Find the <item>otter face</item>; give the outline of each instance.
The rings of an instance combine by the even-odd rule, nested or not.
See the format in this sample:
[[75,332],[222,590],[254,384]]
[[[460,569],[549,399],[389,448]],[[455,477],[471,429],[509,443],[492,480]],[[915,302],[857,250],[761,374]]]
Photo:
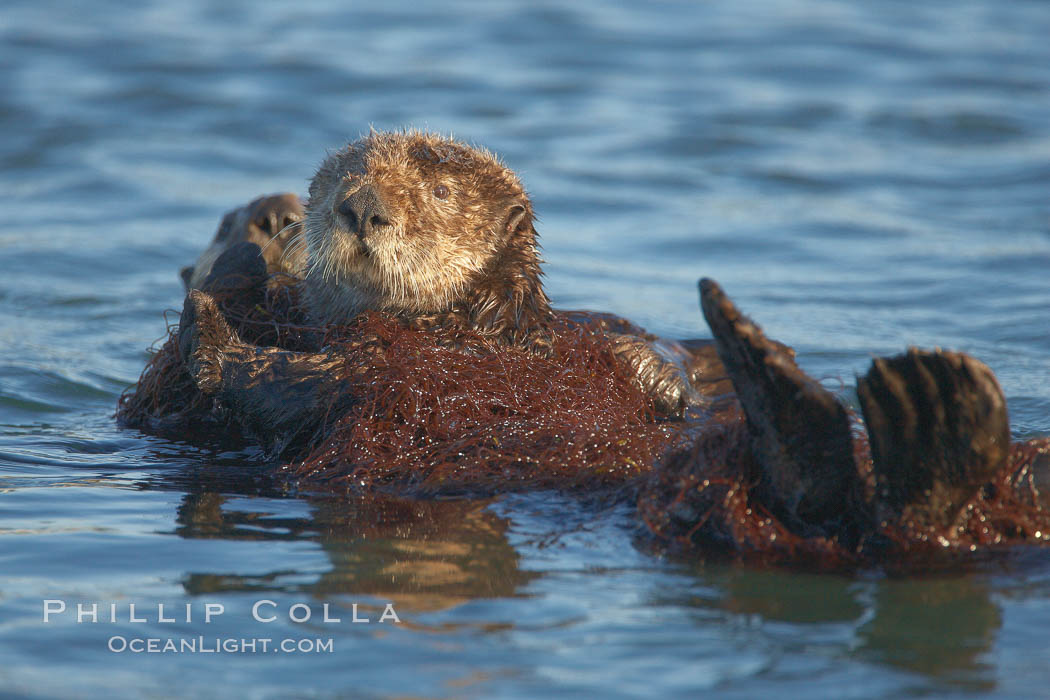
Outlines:
[[248,204],[226,213],[210,245],[199,257],[195,264],[181,269],[180,274],[187,291],[198,289],[210,272],[215,262],[224,252],[238,243],[247,241],[259,245],[269,273],[284,272],[294,275],[301,265],[302,255],[298,247],[291,244],[304,216],[303,206],[298,196],[290,193],[261,197]]
[[531,205],[518,178],[493,155],[433,134],[413,133],[373,133],[327,158],[312,181],[304,231],[308,255],[303,275],[314,316],[321,322],[346,322],[362,311],[372,309],[412,315],[446,311],[469,294],[478,281],[487,275],[512,237],[530,236],[527,245],[534,248]]

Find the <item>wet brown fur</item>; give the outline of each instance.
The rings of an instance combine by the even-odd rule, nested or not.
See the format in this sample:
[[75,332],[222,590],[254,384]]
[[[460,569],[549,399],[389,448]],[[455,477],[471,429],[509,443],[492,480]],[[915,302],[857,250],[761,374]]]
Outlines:
[[[374,132],[326,158],[310,185],[304,236],[307,260],[304,270],[304,289],[313,320],[319,325],[345,324],[365,310],[387,312],[406,319],[416,328],[451,327],[482,333],[503,344],[525,346],[543,353],[550,348],[551,305],[543,289],[532,205],[519,179],[491,153],[432,134],[411,131],[396,133]],[[389,212],[389,222],[364,239],[353,235],[339,213],[339,206],[358,189],[373,186]],[[439,187],[448,188],[446,199],[434,194]]]

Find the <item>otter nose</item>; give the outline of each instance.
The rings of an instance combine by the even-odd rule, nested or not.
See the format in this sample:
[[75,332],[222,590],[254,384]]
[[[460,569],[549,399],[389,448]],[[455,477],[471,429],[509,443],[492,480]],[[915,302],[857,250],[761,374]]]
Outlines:
[[255,202],[253,223],[264,233],[272,238],[283,232],[290,226],[300,221],[303,216],[303,208],[298,196],[290,194],[284,194],[261,198]]
[[354,192],[338,206],[339,213],[345,217],[351,230],[363,238],[373,233],[376,228],[390,223],[389,214],[378,193],[372,185],[365,185]]

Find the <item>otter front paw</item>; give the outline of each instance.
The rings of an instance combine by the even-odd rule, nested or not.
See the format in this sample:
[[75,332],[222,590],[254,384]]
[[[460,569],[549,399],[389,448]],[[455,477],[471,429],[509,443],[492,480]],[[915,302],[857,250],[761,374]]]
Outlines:
[[244,292],[251,290],[261,289],[267,279],[267,268],[260,246],[251,242],[244,241],[234,245],[222,253],[215,261],[210,272],[201,284],[200,289],[209,293],[229,291]]
[[180,324],[179,349],[188,370],[202,393],[213,394],[221,389],[224,348],[242,344],[236,333],[229,325],[210,294],[195,290],[187,295]]
[[659,344],[637,335],[623,334],[608,334],[613,356],[627,368],[635,383],[650,397],[657,412],[667,416],[681,417],[690,406],[704,406],[704,400],[691,384],[685,369],[672,355],[662,353]]

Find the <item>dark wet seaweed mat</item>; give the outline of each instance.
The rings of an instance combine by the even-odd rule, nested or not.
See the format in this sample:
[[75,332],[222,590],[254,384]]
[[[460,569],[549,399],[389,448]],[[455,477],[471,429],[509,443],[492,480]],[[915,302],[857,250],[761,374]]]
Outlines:
[[[295,299],[295,286],[278,279],[257,302],[239,291],[219,293],[216,299],[225,317],[243,342],[292,350],[302,347],[306,333],[324,337],[314,342],[342,361],[331,373],[340,390],[318,412],[325,417],[295,444],[282,446],[278,473],[301,490],[355,492],[388,485],[401,496],[464,492],[487,493],[546,488],[600,490],[625,486],[644,474],[682,427],[656,418],[652,405],[613,358],[608,341],[586,328],[562,321],[555,325],[556,341],[551,358],[538,357],[522,350],[496,348],[480,336],[439,329],[419,332],[381,314],[367,314],[346,328],[309,328]],[[179,327],[169,328],[169,337],[149,361],[138,384],[122,396],[116,417],[124,424],[165,433],[193,430],[210,424],[217,433],[243,434],[243,427],[197,389],[179,352]]]
[[120,398],[117,417],[123,424],[164,433],[198,433],[209,425],[215,434],[273,445],[271,473],[292,492],[343,494],[353,499],[494,495],[522,490],[555,489],[592,497],[605,493],[638,502],[638,517],[653,535],[679,557],[739,559],[755,565],[784,565],[816,571],[882,570],[897,573],[950,570],[980,557],[1050,540],[1050,515],[1035,481],[1047,468],[1050,439],[1015,444],[993,477],[974,491],[947,524],[930,523],[917,512],[869,525],[876,486],[864,425],[854,416],[854,461],[864,489],[842,493],[857,520],[818,528],[777,518],[775,503],[763,503],[747,424],[735,400],[717,412],[700,412],[684,420],[658,419],[651,403],[615,359],[603,334],[562,317],[551,326],[554,342],[549,358],[495,345],[475,333],[438,328],[418,331],[387,315],[367,312],[346,327],[310,327],[294,279],[277,274],[260,287],[236,274],[219,282],[210,297],[241,343],[288,350],[323,349],[332,358],[325,386],[330,393],[311,413],[317,424],[281,428],[288,435],[259,435],[221,402],[199,391],[180,347],[194,321],[186,313],[147,365],[138,384]]

